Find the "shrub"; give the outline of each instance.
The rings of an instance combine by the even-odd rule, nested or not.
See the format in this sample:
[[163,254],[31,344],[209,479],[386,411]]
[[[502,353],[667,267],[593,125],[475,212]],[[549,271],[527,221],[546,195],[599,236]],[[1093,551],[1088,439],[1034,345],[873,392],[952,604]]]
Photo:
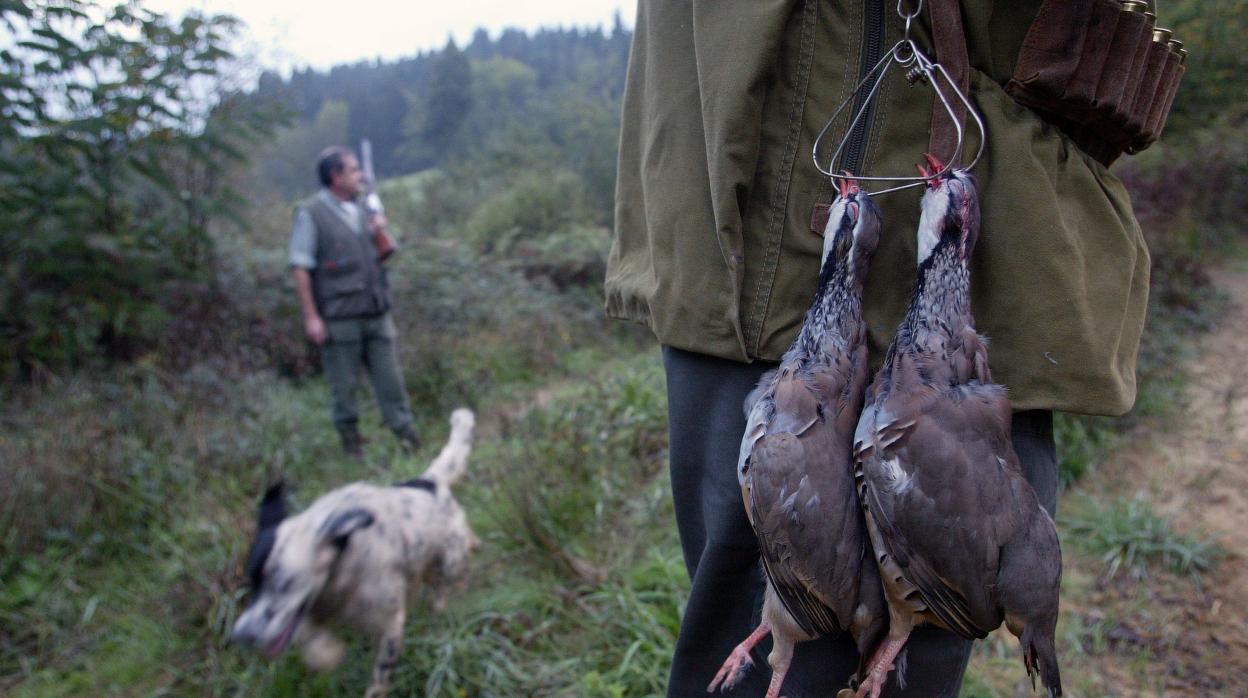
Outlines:
[[238,25],[232,18],[191,13],[178,22],[128,3],[106,9],[90,2],[43,3],[20,0],[0,5],[0,27],[6,27],[15,49],[0,51],[0,189],[0,280],[0,380],[90,363],[99,358],[131,360],[152,347],[170,316],[160,301],[167,281],[198,278],[211,254],[208,224],[236,213],[236,197],[225,183],[224,170],[242,157],[240,147],[270,127],[266,115],[228,98],[225,44]]
[[508,186],[483,201],[463,226],[465,239],[485,253],[507,254],[519,243],[567,229],[579,221],[586,219],[584,186],[578,178],[569,172],[558,171],[552,173],[530,171],[517,176]]

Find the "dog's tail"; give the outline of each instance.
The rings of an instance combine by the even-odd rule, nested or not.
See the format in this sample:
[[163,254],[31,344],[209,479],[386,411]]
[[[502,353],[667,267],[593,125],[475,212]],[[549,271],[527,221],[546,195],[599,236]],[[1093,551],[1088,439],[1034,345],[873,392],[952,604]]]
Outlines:
[[447,443],[425,472],[422,477],[435,483],[441,487],[449,487],[459,480],[465,472],[475,423],[474,413],[468,408],[460,408],[453,411],[450,419],[451,431]]

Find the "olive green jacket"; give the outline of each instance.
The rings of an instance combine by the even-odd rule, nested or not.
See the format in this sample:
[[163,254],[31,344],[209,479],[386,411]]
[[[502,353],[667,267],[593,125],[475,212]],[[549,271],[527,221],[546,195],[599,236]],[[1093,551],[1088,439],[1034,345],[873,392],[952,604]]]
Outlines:
[[[864,3],[826,0],[696,0],[689,2],[641,0],[626,83],[617,188],[616,229],[605,282],[608,314],[646,324],[665,345],[742,361],[779,359],[795,337],[816,287],[821,239],[809,230],[813,206],[832,199],[832,184],[812,166],[811,148],[822,126],[858,80],[864,37]],[[980,330],[991,339],[990,359],[995,379],[1007,386],[1015,409],[1042,408],[1117,415],[1130,409],[1135,397],[1135,362],[1147,304],[1149,256],[1124,187],[1113,174],[1003,92],[1020,44],[1040,1],[962,0],[974,100],[988,127],[986,153],[974,171],[979,182],[983,224],[972,267],[973,308]],[[903,314],[915,276],[919,187],[878,197],[885,222],[866,288],[865,311],[873,352],[881,354]],[[873,113],[864,159],[867,174],[908,175],[927,147],[932,102],[930,89],[909,86],[900,71],[892,70]],[[885,49],[903,34],[893,1],[869,0],[885,6]],[[921,46],[931,47],[925,15],[916,33]]]

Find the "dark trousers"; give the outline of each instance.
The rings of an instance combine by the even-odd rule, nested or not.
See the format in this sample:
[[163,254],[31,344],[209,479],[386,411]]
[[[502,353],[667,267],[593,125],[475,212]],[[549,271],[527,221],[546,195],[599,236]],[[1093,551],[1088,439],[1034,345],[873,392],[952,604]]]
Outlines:
[[[759,623],[764,586],[756,540],[746,517],[736,474],[738,451],[745,424],[743,401],[763,373],[775,365],[764,362],[744,364],[666,347],[662,348],[668,388],[671,476],[679,538],[692,586],[676,646],[668,688],[668,698],[706,696],[706,687],[729,654]],[[906,648],[906,689],[899,690],[892,675],[884,696],[956,697],[969,658],[971,643],[947,631],[924,626],[913,633]],[[847,632],[834,639],[825,638],[799,644],[782,691],[789,698],[832,696],[845,687],[858,662],[857,650]],[[1013,422],[1013,443],[1025,470],[1043,505],[1053,514],[1056,506],[1057,474],[1051,411],[1016,412]],[[753,667],[730,695],[763,696],[771,674],[765,658],[771,647],[768,639],[755,647]]]
[[340,430],[355,430],[359,417],[356,395],[361,365],[366,369],[385,423],[391,430],[398,432],[412,423],[413,419],[397,354],[397,329],[389,312],[375,317],[327,321],[328,341],[321,347],[325,374],[331,390],[333,423]]

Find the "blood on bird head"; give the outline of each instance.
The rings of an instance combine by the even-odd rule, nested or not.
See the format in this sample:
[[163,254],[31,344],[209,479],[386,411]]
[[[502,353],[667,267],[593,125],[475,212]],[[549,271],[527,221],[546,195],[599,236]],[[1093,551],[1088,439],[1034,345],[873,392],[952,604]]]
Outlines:
[[849,172],[844,172],[842,177],[836,179],[838,194],[829,212],[829,218],[824,230],[824,237],[821,261],[821,274],[831,259],[847,262],[850,275],[862,279],[865,275],[865,268],[859,269],[870,260],[878,243],[879,211],[866,190],[862,189]]
[[851,194],[855,194],[861,191],[860,187],[850,171],[843,170],[840,177],[833,178],[836,179],[839,195],[843,199],[848,199]]
[[924,157],[928,164],[927,169],[920,163],[916,163],[916,168],[922,178],[926,179],[926,183],[929,189],[937,189],[942,179],[952,175],[952,169],[948,167],[937,158],[930,153],[924,153]]
[[964,170],[950,168],[932,180],[932,187],[924,194],[918,236],[919,264],[923,262],[943,240],[957,249],[959,257],[965,260],[969,258],[977,240],[980,221],[980,214],[974,178]]
[[974,180],[969,173],[962,170],[956,170],[952,174],[948,184],[951,192],[951,204],[956,202],[957,208],[960,253],[965,260],[969,258],[977,241],[980,225],[980,212],[977,193]]

